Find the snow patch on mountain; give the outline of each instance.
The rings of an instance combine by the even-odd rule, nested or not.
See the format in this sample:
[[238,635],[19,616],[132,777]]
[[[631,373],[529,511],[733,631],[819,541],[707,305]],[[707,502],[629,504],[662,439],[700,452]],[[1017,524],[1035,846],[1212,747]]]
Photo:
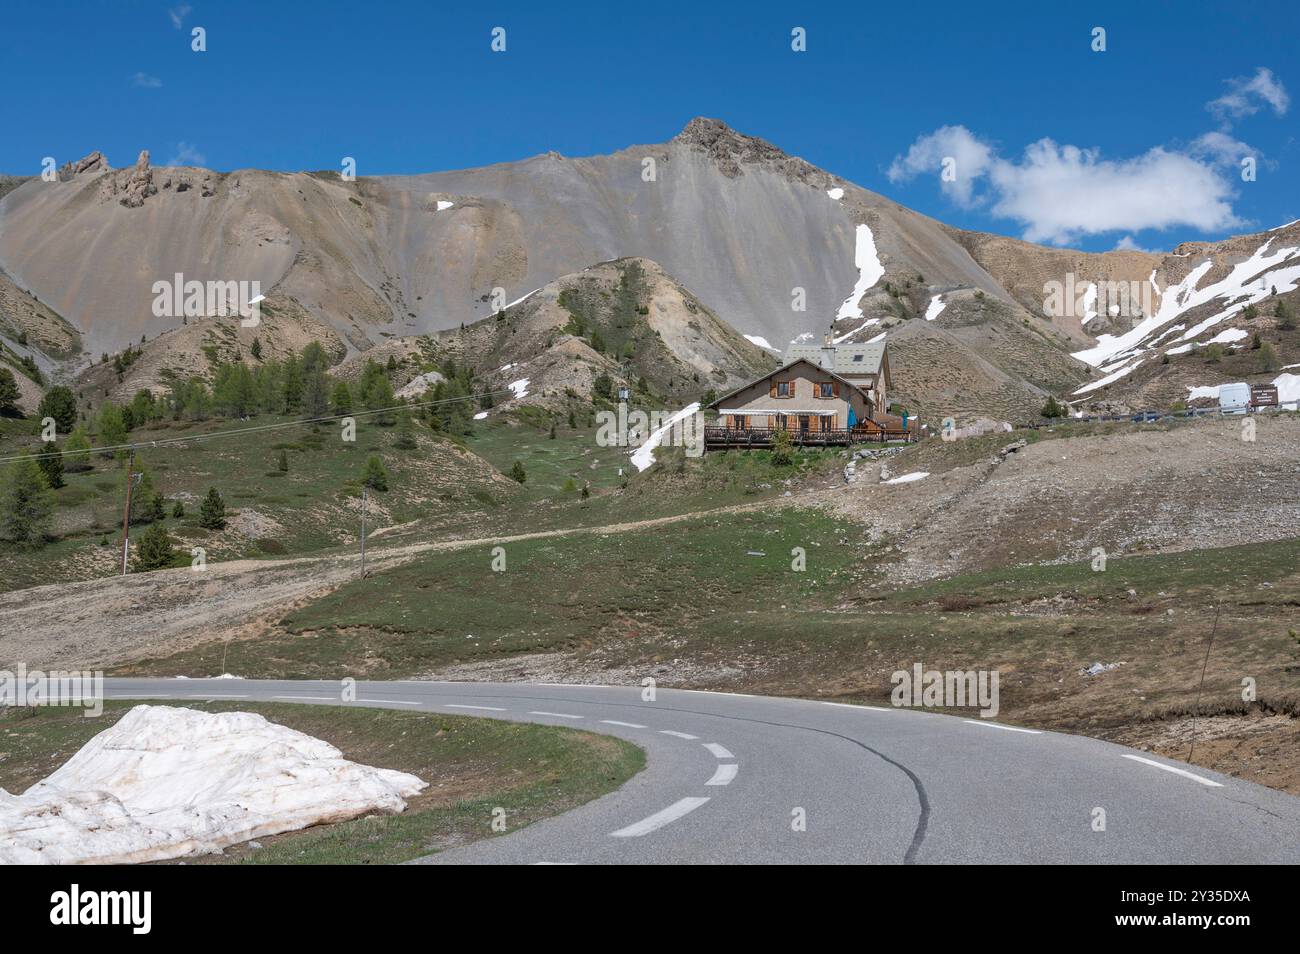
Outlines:
[[843,302],[837,313],[837,320],[862,317],[863,313],[858,304],[863,295],[883,277],[885,270],[879,259],[873,234],[867,225],[861,224],[856,228],[855,247],[855,265],[859,270],[859,276],[852,294]]
[[942,313],[946,306],[946,302],[942,302],[942,295],[934,295],[931,300],[924,317],[926,321],[933,321]]

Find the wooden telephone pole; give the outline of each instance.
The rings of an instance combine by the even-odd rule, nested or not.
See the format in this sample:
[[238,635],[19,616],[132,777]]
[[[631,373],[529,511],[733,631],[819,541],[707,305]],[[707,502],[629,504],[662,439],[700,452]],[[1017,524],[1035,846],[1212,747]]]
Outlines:
[[129,528],[132,500],[132,492],[137,475],[133,473],[134,457],[134,449],[129,452],[127,471],[127,481],[122,543],[122,556],[121,575],[127,575],[128,571],[129,541]]

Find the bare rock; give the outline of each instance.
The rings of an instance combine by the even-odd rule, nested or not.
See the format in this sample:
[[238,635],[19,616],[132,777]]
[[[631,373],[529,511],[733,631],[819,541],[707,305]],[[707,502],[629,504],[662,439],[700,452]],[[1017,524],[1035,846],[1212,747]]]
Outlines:
[[95,174],[112,171],[106,158],[100,151],[94,151],[81,159],[74,162],[65,163],[59,170],[58,175],[59,181],[68,181],[74,177],[83,173],[91,173]]

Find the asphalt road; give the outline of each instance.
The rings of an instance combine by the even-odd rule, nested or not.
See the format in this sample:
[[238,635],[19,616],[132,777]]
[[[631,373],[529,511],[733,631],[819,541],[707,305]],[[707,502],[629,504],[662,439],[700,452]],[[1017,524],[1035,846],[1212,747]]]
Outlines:
[[[422,859],[420,863],[1213,863],[1222,864],[1293,863],[1300,854],[1300,798],[1106,742],[929,712],[658,688],[655,701],[644,701],[639,687],[405,681],[357,683],[357,704],[571,726],[628,739],[647,751],[647,768],[617,791],[570,812],[498,837]],[[105,685],[108,698],[235,699],[342,704],[339,682],[108,679]],[[1104,811],[1104,830],[1095,830],[1099,809]]]

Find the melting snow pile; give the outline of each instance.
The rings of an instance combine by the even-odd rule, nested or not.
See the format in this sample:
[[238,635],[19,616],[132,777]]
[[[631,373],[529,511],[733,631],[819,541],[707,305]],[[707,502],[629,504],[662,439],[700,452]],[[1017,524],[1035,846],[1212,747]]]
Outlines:
[[834,200],[838,201],[842,199],[845,191],[839,187],[835,187],[830,189],[826,190],[827,195]]
[[54,773],[19,796],[0,790],[0,864],[135,863],[210,853],[247,840],[378,812],[397,813],[427,784],[411,774],[350,763],[331,744],[249,713],[206,713],[186,708],[138,705],[108,729],[95,736]]
[[856,228],[855,264],[859,271],[859,277],[852,294],[843,302],[837,313],[837,320],[849,318],[861,318],[864,314],[857,304],[863,296],[886,272],[879,260],[872,232],[866,224],[860,224]]
[[639,448],[635,450],[631,456],[631,462],[637,468],[638,472],[644,471],[654,463],[654,451],[663,441],[670,432],[675,424],[695,414],[701,405],[697,402],[691,404],[669,417],[665,423],[649,435]]
[[445,200],[439,200],[437,203],[437,207],[436,211],[443,211],[454,206],[453,202]]
[[887,484],[897,484],[908,483],[923,479],[929,476],[929,472],[913,472],[884,481]]
[[527,396],[529,381],[531,379],[525,378],[510,383],[508,386],[514,393],[515,399],[521,399]]
[[743,337],[751,343],[757,346],[771,351],[777,354],[781,353],[779,349],[774,348],[767,339],[761,336],[744,334]]

